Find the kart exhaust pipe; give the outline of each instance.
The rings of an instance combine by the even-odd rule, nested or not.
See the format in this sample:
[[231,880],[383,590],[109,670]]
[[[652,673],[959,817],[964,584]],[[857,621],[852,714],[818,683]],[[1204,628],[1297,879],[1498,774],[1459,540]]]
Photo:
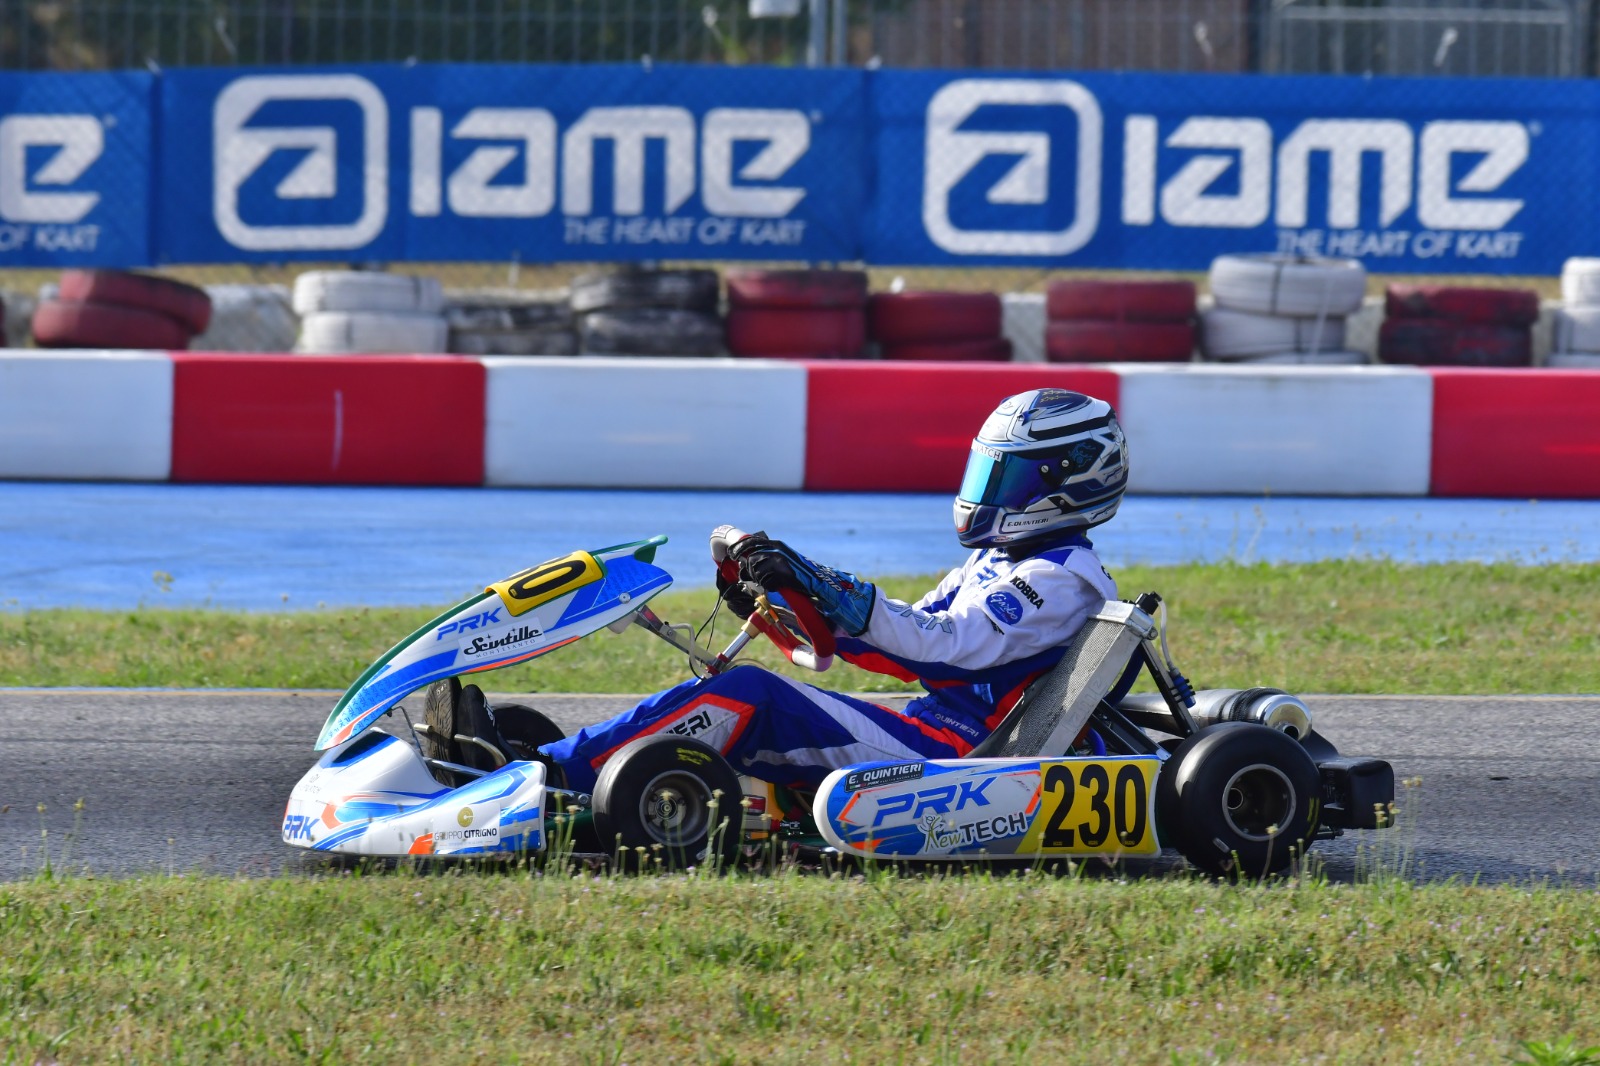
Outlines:
[[1231,721],[1246,721],[1267,725],[1301,741],[1312,731],[1312,715],[1305,703],[1297,697],[1282,690],[1271,688],[1253,688],[1244,690],[1228,689],[1199,690],[1191,713],[1201,728]]

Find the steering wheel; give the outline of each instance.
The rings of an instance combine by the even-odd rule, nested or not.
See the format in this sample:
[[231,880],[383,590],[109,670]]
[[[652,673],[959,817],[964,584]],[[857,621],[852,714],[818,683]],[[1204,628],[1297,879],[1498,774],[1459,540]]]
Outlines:
[[[770,603],[771,614],[764,613],[758,604],[757,611],[750,616],[749,622],[773,643],[792,664],[819,673],[826,672],[833,665],[837,648],[831,625],[822,617],[807,595],[798,588],[768,590],[783,597],[780,603]],[[721,577],[732,584],[740,581],[738,565],[731,559],[725,558],[716,564]]]

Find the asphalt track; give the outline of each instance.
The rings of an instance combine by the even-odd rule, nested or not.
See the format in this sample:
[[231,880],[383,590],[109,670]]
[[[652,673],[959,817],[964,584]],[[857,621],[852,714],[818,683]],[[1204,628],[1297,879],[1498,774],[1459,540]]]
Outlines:
[[[279,842],[280,819],[288,792],[313,759],[311,744],[336,695],[330,692],[0,689],[0,822],[0,880],[35,876],[48,856],[59,867],[113,875],[166,871],[262,876],[316,872],[321,864]],[[1400,778],[1420,778],[1420,785],[1400,794],[1402,828],[1385,833],[1356,833],[1318,847],[1330,878],[1347,881],[1375,862],[1425,880],[1456,878],[1490,882],[1600,884],[1600,837],[1592,815],[1600,809],[1600,745],[1593,725],[1600,720],[1600,697],[1412,697],[1328,696],[1310,698],[1319,729],[1347,753],[1388,757]],[[603,718],[630,703],[619,696],[545,696],[531,700],[568,729]]]

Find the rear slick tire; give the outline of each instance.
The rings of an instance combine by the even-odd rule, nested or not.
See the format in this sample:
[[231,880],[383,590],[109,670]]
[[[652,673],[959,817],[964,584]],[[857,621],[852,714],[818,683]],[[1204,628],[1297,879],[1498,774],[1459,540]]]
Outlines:
[[1190,863],[1212,876],[1257,879],[1283,871],[1308,850],[1317,827],[1321,793],[1319,770],[1302,745],[1282,732],[1260,724],[1235,722],[1207,727],[1182,742],[1162,768],[1156,786],[1157,818],[1166,844],[1176,847]]
[[637,870],[655,867],[676,870],[711,862],[727,869],[737,862],[742,845],[743,789],[738,775],[718,751],[699,741],[670,734],[656,734],[634,740],[610,757],[600,772],[593,795],[594,827],[603,849],[615,855],[623,869]]

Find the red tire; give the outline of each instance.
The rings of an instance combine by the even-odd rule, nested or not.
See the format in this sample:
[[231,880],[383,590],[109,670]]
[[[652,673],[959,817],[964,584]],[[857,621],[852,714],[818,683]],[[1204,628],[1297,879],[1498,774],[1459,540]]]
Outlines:
[[880,352],[884,360],[900,361],[947,362],[1006,362],[1012,360],[1012,346],[1010,341],[1003,338],[985,340],[957,341],[946,343],[924,343],[885,345]]
[[1434,319],[1388,319],[1380,326],[1378,355],[1381,362],[1392,364],[1487,367],[1530,367],[1532,360],[1531,330],[1526,327],[1489,326],[1468,324]]
[[180,323],[193,335],[204,333],[210,322],[212,311],[211,301],[204,289],[163,277],[114,270],[68,270],[63,273],[59,288],[60,299],[64,301],[134,308],[161,314]]
[[1001,334],[1002,310],[1000,297],[993,293],[947,292],[924,291],[874,294],[868,301],[869,336],[886,345],[914,344],[993,339]]
[[91,348],[181,350],[186,349],[191,337],[186,326],[162,314],[138,308],[51,299],[39,305],[32,318],[32,332],[36,345],[47,348]]
[[785,309],[818,308],[854,308],[863,306],[867,299],[867,275],[861,271],[839,270],[748,270],[729,273],[726,277],[729,308],[762,308]]
[[1536,292],[1529,290],[1401,285],[1388,285],[1385,294],[1385,314],[1388,319],[1444,319],[1481,325],[1521,327],[1532,326],[1539,317],[1539,299]]
[[847,358],[859,355],[865,342],[865,314],[860,308],[803,309],[766,308],[733,308],[726,317],[726,339],[729,352],[739,356],[806,358]]
[[1196,294],[1194,285],[1186,281],[1117,282],[1084,280],[1055,282],[1048,287],[1046,301],[1047,316],[1051,321],[1072,320],[1183,323],[1193,318],[1196,310]]
[[1196,339],[1194,323],[1109,322],[1097,321],[1053,321],[1046,326],[1046,355],[1051,362],[1103,362],[1124,361],[1185,362],[1191,359]]

